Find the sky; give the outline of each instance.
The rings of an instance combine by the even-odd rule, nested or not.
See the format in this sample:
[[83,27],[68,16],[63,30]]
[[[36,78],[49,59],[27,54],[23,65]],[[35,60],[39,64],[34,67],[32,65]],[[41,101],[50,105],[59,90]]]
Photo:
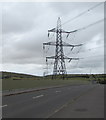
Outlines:
[[[47,56],[55,56],[55,47],[51,46],[47,46],[44,50],[43,47],[43,42],[53,42],[56,38],[56,34],[51,33],[48,39],[48,30],[56,27],[58,17],[61,17],[62,29],[70,31],[82,28],[98,21],[104,18],[104,4],[102,4],[83,15],[73,20],[72,19],[76,16],[94,6],[100,3],[98,2],[6,2],[2,4],[2,16],[0,16],[1,23],[2,27],[0,34],[2,35],[0,47],[3,50],[0,53],[2,57],[1,71],[8,71],[12,72],[23,73],[42,76],[44,73],[48,74],[52,74],[53,70],[53,66],[54,60],[48,60],[48,70],[46,65],[45,58]],[[72,74],[80,73],[78,74],[87,73],[104,73],[104,21],[99,23],[78,32],[71,34],[66,39],[67,34],[62,34],[63,41],[70,44],[83,44],[83,46],[74,48],[72,52],[70,47],[66,48],[64,46],[64,54],[69,57],[75,57],[82,58],[79,60],[74,60],[70,62],[65,61],[67,70],[67,73]]]

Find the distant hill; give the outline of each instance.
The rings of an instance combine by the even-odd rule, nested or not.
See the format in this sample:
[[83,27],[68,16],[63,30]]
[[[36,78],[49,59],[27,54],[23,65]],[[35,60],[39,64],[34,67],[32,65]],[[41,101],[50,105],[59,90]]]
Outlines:
[[30,88],[47,87],[48,86],[63,85],[78,84],[87,84],[92,81],[90,80],[95,80],[99,83],[104,84],[106,84],[106,73],[105,75],[103,74],[91,74],[93,75],[87,74],[69,74],[65,76],[65,79],[62,79],[62,75],[53,76],[54,78],[52,79],[52,75],[50,75],[43,77],[31,75],[18,73],[10,72],[6,72],[2,71],[4,72],[0,72],[0,79],[1,77],[0,81],[0,83],[2,78],[2,89],[5,90],[20,89],[20,88],[24,89],[25,87],[25,89]]
[[37,76],[26,74],[18,73],[10,72],[6,72],[2,71],[1,73],[0,71],[0,78],[3,79],[8,79],[19,80],[29,78],[37,79],[42,77],[39,76]]
[[[40,76],[36,76],[27,74],[18,73],[12,72],[1,71],[3,72],[0,72],[0,78],[6,80],[4,79],[18,80],[33,80],[31,79],[35,80],[38,80],[44,78]],[[106,78],[106,74],[90,74],[92,75],[88,74],[69,74],[64,77],[69,78],[90,78],[91,77],[96,79],[96,78],[98,79],[101,78],[99,79],[103,78],[101,79]],[[52,75],[51,75],[44,76],[48,79],[49,78],[52,78]],[[63,76],[61,75],[57,75],[57,78],[61,78]]]

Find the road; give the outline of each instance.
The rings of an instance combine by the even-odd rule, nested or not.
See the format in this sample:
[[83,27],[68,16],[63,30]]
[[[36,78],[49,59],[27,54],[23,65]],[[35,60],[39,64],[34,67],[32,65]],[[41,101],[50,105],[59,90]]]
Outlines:
[[[88,108],[91,110],[95,107],[93,106],[96,105],[94,111],[91,111],[95,113],[96,112],[93,117],[100,117],[100,118],[104,117],[104,111],[103,105],[104,107],[103,85],[94,84],[94,85],[91,84],[87,85],[78,85],[68,86],[57,88],[55,88],[44,90],[28,93],[21,94],[17,95],[10,96],[6,96],[2,98],[2,117],[5,118],[54,118],[52,117],[57,118],[57,117],[62,118],[66,117],[71,117],[71,112],[73,113],[72,117],[76,117],[76,112],[78,112],[78,110],[83,112],[87,110],[84,106],[85,104],[86,108],[88,106],[92,106]],[[93,101],[87,103],[88,98],[95,98],[95,94],[98,100],[92,99],[89,101]],[[90,117],[88,118],[92,117],[92,113],[88,111],[87,114],[87,117]],[[77,110],[73,112],[70,110],[73,109],[75,108]],[[71,108],[70,105],[73,105],[73,107]],[[78,116],[81,117],[86,117],[86,116]],[[96,104],[90,105],[93,103],[92,102]],[[96,102],[99,100],[101,102]],[[84,104],[82,103],[85,101],[86,101]],[[77,108],[76,106],[78,106],[78,109]],[[83,114],[85,114],[84,112]],[[101,92],[98,92],[99,91]],[[83,109],[80,109],[81,108]]]

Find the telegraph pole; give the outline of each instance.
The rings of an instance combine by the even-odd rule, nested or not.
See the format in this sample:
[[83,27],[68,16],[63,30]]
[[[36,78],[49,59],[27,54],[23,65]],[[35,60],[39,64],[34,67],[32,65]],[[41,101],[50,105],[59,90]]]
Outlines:
[[72,45],[65,42],[63,42],[62,38],[62,34],[65,33],[67,33],[67,38],[71,32],[72,33],[77,32],[77,30],[71,31],[70,32],[66,31],[63,30],[61,25],[61,21],[60,16],[57,21],[57,27],[50,30],[48,30],[48,38],[50,33],[51,32],[55,32],[56,34],[56,41],[54,42],[43,43],[43,49],[44,48],[45,48],[44,46],[46,45],[50,45],[55,46],[55,56],[46,57],[46,61],[47,63],[48,59],[54,59],[54,65],[53,72],[53,76],[60,75],[60,74],[63,75],[63,79],[65,74],[66,75],[67,74],[65,62],[65,59],[68,59],[70,63],[71,60],[79,60],[79,58],[71,58],[64,55],[63,47],[71,47],[71,50],[73,50],[73,48],[77,46],[81,46],[83,44],[76,45]]

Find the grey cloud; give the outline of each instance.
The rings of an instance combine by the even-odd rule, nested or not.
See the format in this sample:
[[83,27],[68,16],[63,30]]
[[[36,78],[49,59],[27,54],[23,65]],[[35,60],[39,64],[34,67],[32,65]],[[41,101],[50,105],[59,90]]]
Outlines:
[[[58,2],[54,3],[51,3],[49,4],[51,8],[52,6],[54,9],[55,10],[59,12],[63,15],[69,14],[74,12],[72,11],[76,11],[77,9],[80,10],[78,9],[83,10],[85,10],[90,7],[94,4],[96,3],[89,3],[91,2],[87,3],[85,3],[81,2],[83,3],[77,2],[78,3],[74,2],[76,3],[72,2],[74,3],[66,2],[61,3],[63,2]],[[75,8],[76,8],[76,9],[75,10]]]
[[[15,70],[20,71],[20,65],[24,67],[24,65],[28,65],[31,66],[30,73],[33,73],[33,70],[35,70],[38,75],[37,71],[41,71],[43,72],[43,68],[42,71],[41,66],[44,66],[46,56],[53,56],[56,48],[47,46],[44,51],[49,51],[43,56],[43,42],[54,41],[55,41],[55,37],[49,40],[47,37],[47,29],[53,29],[51,28],[56,26],[56,22],[59,15],[62,16],[62,22],[63,24],[66,19],[66,21],[74,16],[74,14],[81,13],[81,11],[85,10],[97,3],[59,3],[54,3],[10,3],[4,4],[3,13],[3,24],[2,22],[3,28],[3,62],[6,69],[7,69],[6,65],[8,64],[8,70]],[[104,30],[103,27],[103,22],[102,22],[89,28],[85,30],[71,35],[71,33],[67,40],[65,35],[63,35],[64,41],[71,44],[76,44],[85,43],[81,50],[85,51],[90,48],[93,47],[97,46],[98,47],[104,44],[103,39]],[[89,55],[90,56],[98,55],[104,52],[101,48],[97,48],[95,52],[95,49],[90,52],[84,52],[77,54],[72,54],[76,52],[80,49],[78,48],[74,48],[71,54],[69,47],[68,49],[65,49],[65,54],[70,57],[84,57],[85,59],[79,61],[78,66],[74,68],[76,69],[71,69],[71,65],[74,66],[78,62],[74,62],[70,63],[66,62],[67,70],[68,70],[73,73],[85,71],[94,65],[94,68],[102,69],[103,63],[103,56],[99,57],[85,58]],[[103,8],[99,7],[96,12],[94,10],[92,14],[86,15],[78,19],[63,26],[64,29],[69,31],[84,27],[85,26],[94,22],[102,18],[103,18]],[[40,66],[39,69],[40,70],[36,70],[32,68],[32,64]],[[97,40],[94,40],[95,35],[96,36],[100,34],[101,38]],[[17,68],[11,67],[10,63],[11,64],[16,65]],[[54,62],[52,59],[51,61],[49,61],[50,64]],[[25,72],[27,70],[21,69]],[[52,38],[53,34],[51,34]],[[49,66],[53,66],[53,64]]]
[[[11,3],[6,4],[6,7],[4,2],[4,4],[2,14],[2,18],[3,34],[8,33],[17,33],[17,32],[21,34],[24,32],[29,31],[32,29],[36,28],[37,25],[38,27],[38,17],[42,15],[44,12],[44,7],[41,8],[43,9],[39,9],[39,6],[43,6],[39,3],[20,3],[13,5],[15,4]],[[8,9],[5,9],[5,7],[7,8],[8,6]]]
[[[17,62],[21,64],[26,63],[34,63],[34,62],[39,64],[40,60],[35,61],[32,59],[40,59],[42,56],[42,42],[39,42],[40,38],[39,38],[37,43],[36,39],[34,42],[34,39],[25,39],[25,37],[23,42],[22,38],[20,41],[16,41],[16,42],[9,44],[11,45],[5,46],[3,49],[3,51],[4,55],[3,53],[4,62],[11,63],[9,62],[17,63]],[[14,47],[11,47],[12,46]]]

